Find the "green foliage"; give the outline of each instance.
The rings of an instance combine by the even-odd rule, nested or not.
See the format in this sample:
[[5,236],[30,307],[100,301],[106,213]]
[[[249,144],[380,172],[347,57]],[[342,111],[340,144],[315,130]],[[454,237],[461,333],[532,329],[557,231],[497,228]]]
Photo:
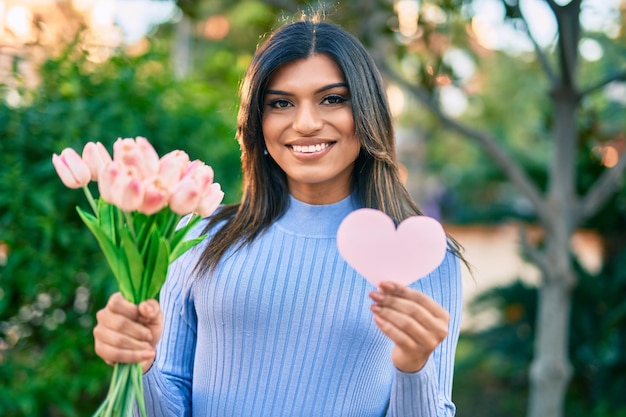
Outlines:
[[570,354],[575,370],[575,376],[571,387],[568,406],[574,410],[589,408],[589,415],[603,408],[605,415],[626,415],[626,399],[623,394],[626,390],[626,305],[623,300],[626,289],[626,247],[613,258],[608,260],[601,275],[589,276],[582,274],[578,287],[574,294],[574,307],[572,311],[571,344]]
[[[570,329],[570,358],[574,372],[566,403],[566,415],[570,417],[591,417],[626,416],[626,399],[623,394],[626,390],[626,306],[623,295],[626,291],[626,245],[607,260],[602,271],[595,276],[578,267],[579,283],[573,293]],[[529,390],[527,377],[531,358],[536,324],[535,319],[537,299],[537,289],[520,282],[516,282],[508,286],[494,289],[478,297],[472,307],[476,312],[490,310],[499,316],[498,324],[483,331],[463,336],[457,364],[457,374],[461,375],[455,387],[458,393],[468,375],[483,374],[485,379],[498,387],[499,405],[491,404],[490,416],[514,416],[507,404],[519,401],[520,393]],[[458,405],[475,411],[472,399],[461,393]]]
[[35,90],[20,89],[21,103],[12,106],[0,99],[0,243],[6,244],[10,251],[5,264],[0,268],[0,416],[82,416],[92,414],[103,398],[112,370],[94,355],[92,332],[95,314],[117,288],[95,240],[76,213],[76,206],[89,210],[82,191],[65,188],[54,172],[50,156],[69,146],[79,150],[88,141],[101,141],[110,150],[117,137],[146,136],[161,155],[176,148],[186,150],[193,159],[201,159],[214,168],[216,181],[222,184],[228,202],[239,199],[239,150],[234,138],[237,83],[232,83],[238,68],[224,69],[224,79],[175,81],[167,69],[167,55],[155,44],[142,56],[119,55],[104,64],[93,64],[77,44],[69,46],[61,56],[46,61],[40,72],[41,82]]
[[[540,191],[546,191],[549,167],[554,153],[560,150],[553,150],[554,111],[551,95],[553,87],[534,52],[513,47],[493,51],[479,44],[480,34],[472,32],[467,19],[473,12],[473,1],[428,1],[423,4],[435,5],[449,12],[434,25],[423,15],[418,36],[410,42],[399,43],[390,57],[405,80],[418,86],[437,104],[445,87],[453,86],[464,92],[467,100],[467,110],[456,118],[466,126],[489,134],[497,145],[527,172]],[[424,170],[434,176],[446,191],[441,202],[445,220],[456,223],[499,222],[511,219],[535,220],[528,204],[484,150],[466,137],[442,128],[437,117],[417,106],[406,113],[400,122],[421,133],[425,143],[423,157]],[[578,189],[582,194],[604,169],[592,148],[615,141],[619,145],[626,127],[623,101],[609,96],[607,86],[583,97],[577,119],[581,147],[578,153]],[[582,39],[595,39],[605,54],[597,61],[580,60],[578,79],[583,90],[612,75],[619,74],[625,64],[624,29],[611,35],[599,29],[592,33],[583,28]],[[517,1],[494,2],[494,12],[502,6],[502,18],[521,29]],[[556,48],[545,48],[546,59],[555,70],[559,61]],[[475,69],[471,76],[463,75],[470,67]],[[518,30],[520,40],[525,38],[524,31]],[[466,7],[459,11],[460,3],[466,3]],[[533,20],[536,16],[529,14],[526,18]]]
[[[626,186],[586,225],[601,235],[604,249],[604,267],[596,274],[590,274],[576,264],[578,284],[573,293],[570,326],[569,356],[574,373],[568,392],[565,407],[567,417],[626,417],[626,399],[623,394],[626,390],[626,305],[623,300],[626,289],[626,203]],[[537,289],[521,282],[515,282],[508,286],[493,289],[479,296],[470,307],[471,313],[483,314],[487,311],[497,315],[498,321],[496,325],[478,333],[467,333],[462,335],[457,358],[457,370],[455,380],[455,398],[462,415],[517,416],[525,404],[536,323]],[[596,159],[590,158],[580,162],[582,169],[581,187],[589,187],[584,182],[596,177],[601,170]],[[477,392],[475,381],[480,374],[481,386]]]

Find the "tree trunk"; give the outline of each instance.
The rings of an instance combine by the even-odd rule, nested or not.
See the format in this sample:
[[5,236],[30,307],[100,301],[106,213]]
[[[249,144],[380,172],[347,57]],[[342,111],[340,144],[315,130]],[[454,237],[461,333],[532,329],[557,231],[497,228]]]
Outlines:
[[571,302],[571,293],[576,281],[570,258],[570,241],[574,228],[573,221],[576,197],[575,185],[576,179],[575,167],[577,138],[575,120],[577,105],[577,95],[569,85],[561,85],[551,94],[554,101],[554,143],[548,194],[548,203],[550,211],[550,222],[546,225],[544,277],[539,290],[539,298],[534,357],[530,372],[531,391],[529,400],[528,417],[559,417],[563,416],[566,391],[572,372],[568,357],[569,333],[569,322]]
[[[531,386],[528,411],[528,417],[563,417],[563,405],[568,385],[571,378],[572,372],[568,357],[569,323],[571,300],[572,280],[571,271],[558,271],[554,265],[548,265],[547,269],[554,275],[544,280],[539,292],[537,323],[534,358],[531,366],[530,375]],[[554,255],[563,256],[555,250]]]
[[578,49],[580,0],[573,0],[568,6],[560,7],[551,2],[559,28],[559,48],[560,78],[553,87],[551,94],[554,106],[553,145],[547,199],[550,212],[549,220],[543,222],[546,229],[544,275],[539,291],[539,299],[534,356],[530,372],[530,392],[528,417],[563,417],[565,398],[572,372],[568,356],[571,301],[571,293],[576,281],[571,260],[570,240],[575,228],[575,215],[577,199],[576,188],[576,161],[578,136],[576,126],[576,116],[579,100],[576,82]]

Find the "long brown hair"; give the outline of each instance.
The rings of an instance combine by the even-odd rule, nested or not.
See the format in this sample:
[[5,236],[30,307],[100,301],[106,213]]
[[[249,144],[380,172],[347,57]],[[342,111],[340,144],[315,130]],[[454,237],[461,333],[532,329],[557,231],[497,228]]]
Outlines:
[[[240,145],[243,176],[243,195],[240,203],[225,206],[209,220],[204,232],[222,224],[203,252],[197,266],[200,271],[211,271],[229,249],[250,243],[287,210],[289,195],[285,173],[270,157],[264,155],[264,139],[261,125],[265,91],[272,75],[284,64],[309,57],[315,54],[325,54],[334,60],[342,71],[350,92],[355,129],[361,145],[361,151],[355,163],[352,178],[353,190],[361,206],[381,210],[398,223],[410,216],[422,214],[401,181],[395,155],[395,146],[392,119],[381,76],[371,56],[358,40],[343,29],[333,24],[306,17],[301,20],[289,23],[276,30],[258,49],[246,73],[240,88],[241,101],[237,121],[237,138]],[[459,255],[459,245],[451,239],[452,251]]]

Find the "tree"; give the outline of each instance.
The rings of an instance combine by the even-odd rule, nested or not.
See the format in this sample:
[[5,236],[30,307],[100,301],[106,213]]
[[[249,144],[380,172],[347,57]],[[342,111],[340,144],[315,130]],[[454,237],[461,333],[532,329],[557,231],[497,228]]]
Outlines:
[[[545,0],[557,23],[556,59],[552,59],[551,53],[540,46],[531,33],[520,1],[502,1],[507,17],[526,33],[534,46],[538,61],[543,69],[549,83],[546,95],[552,105],[550,126],[552,141],[545,189],[533,181],[517,160],[509,155],[502,145],[502,140],[488,131],[473,128],[446,114],[440,106],[435,93],[437,88],[436,82],[419,85],[411,83],[383,57],[379,61],[386,75],[409,91],[447,127],[477,144],[485,151],[532,206],[537,221],[543,226],[545,233],[541,246],[534,245],[523,238],[524,251],[541,270],[542,278],[539,293],[534,357],[530,372],[531,388],[528,417],[562,417],[565,396],[572,372],[568,356],[569,325],[571,304],[571,294],[577,280],[572,261],[570,242],[573,232],[599,210],[616,190],[626,165],[626,158],[622,157],[612,168],[606,168],[584,194],[577,191],[577,173],[576,169],[579,135],[577,122],[581,106],[592,95],[613,81],[626,80],[626,61],[617,62],[621,67],[613,68],[593,84],[582,87],[578,77],[580,69],[579,46],[582,30],[580,20],[582,0],[573,0],[563,6],[552,0]],[[433,71],[427,81],[447,72],[441,65],[442,72]],[[436,33],[436,29],[425,28],[424,37]]]
[[192,58],[191,54],[193,27],[198,17],[198,11],[200,3],[198,0],[177,0],[176,2],[181,14],[180,20],[175,24],[175,33],[172,54],[172,62],[175,75],[177,79],[182,79],[189,75],[192,67]]
[[[214,168],[216,181],[221,183],[230,202],[238,200],[240,179],[238,147],[233,137],[237,83],[229,81],[233,76],[224,69],[222,82],[210,87],[203,81],[177,81],[167,69],[167,57],[155,42],[144,55],[130,56],[121,53],[103,63],[95,64],[89,60],[89,54],[77,43],[66,46],[63,54],[47,58],[39,70],[40,82],[35,89],[20,85],[20,103],[11,105],[4,100],[5,89],[0,86],[0,267],[0,415],[9,417],[26,416],[80,416],[92,414],[106,393],[111,370],[94,352],[92,333],[96,311],[104,306],[109,295],[117,288],[95,241],[77,215],[76,206],[89,210],[82,193],[64,188],[51,163],[51,156],[67,146],[80,150],[87,141],[101,141],[110,151],[117,137],[145,136],[151,140],[160,155],[175,149],[185,149],[192,159],[201,159]],[[240,72],[233,64],[229,72]]]

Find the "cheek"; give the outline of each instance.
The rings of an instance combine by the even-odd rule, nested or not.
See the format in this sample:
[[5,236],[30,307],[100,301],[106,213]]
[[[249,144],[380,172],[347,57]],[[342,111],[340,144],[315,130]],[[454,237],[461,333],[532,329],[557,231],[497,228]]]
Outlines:
[[264,146],[267,150],[268,144],[268,142],[271,142],[272,135],[271,130],[265,123],[263,123],[262,128],[262,138]]
[[337,115],[340,116],[336,120],[336,125],[342,132],[344,136],[356,136],[355,128],[355,124],[353,116],[353,113],[351,109],[346,109],[345,113]]
[[357,159],[360,153],[361,149],[361,145],[357,137],[353,135],[350,145],[350,153],[353,161]]
[[276,140],[278,135],[278,127],[275,118],[269,117],[264,117],[262,120],[262,131],[265,143],[271,142]]

